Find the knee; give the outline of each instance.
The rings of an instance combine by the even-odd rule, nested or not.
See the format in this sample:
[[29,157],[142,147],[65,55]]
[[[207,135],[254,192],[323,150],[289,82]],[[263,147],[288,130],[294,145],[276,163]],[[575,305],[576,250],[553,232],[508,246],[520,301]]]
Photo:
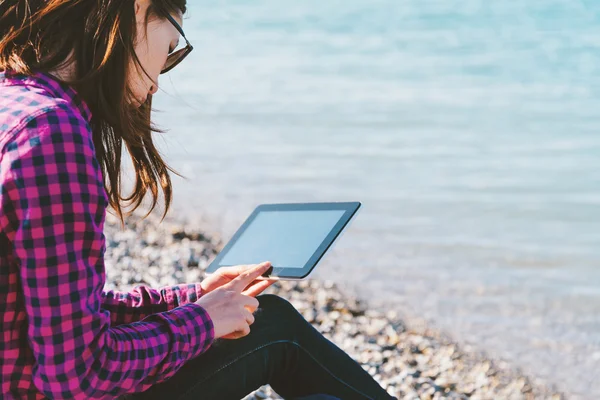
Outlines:
[[269,340],[287,341],[288,345],[294,343],[293,349],[298,350],[295,344],[300,343],[305,339],[306,334],[311,332],[312,328],[311,325],[295,307],[288,300],[276,295],[267,294],[256,296],[259,301],[259,306],[255,312],[256,322],[262,328],[264,332],[268,332],[264,337]]
[[270,294],[256,296],[256,298],[259,302],[258,312],[262,314],[268,318],[272,318],[280,321],[283,320],[296,323],[304,320],[300,312],[288,300],[276,295]]
[[255,297],[259,302],[259,308],[272,309],[280,310],[285,311],[293,311],[297,312],[296,308],[287,300],[277,295],[271,294],[265,294]]

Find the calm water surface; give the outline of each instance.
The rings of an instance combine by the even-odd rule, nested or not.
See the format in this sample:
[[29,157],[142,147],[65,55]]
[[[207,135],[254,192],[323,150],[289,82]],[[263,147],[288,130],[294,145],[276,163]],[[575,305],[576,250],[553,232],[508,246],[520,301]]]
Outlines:
[[423,317],[462,340],[554,383],[577,398],[600,398],[600,96],[600,2],[564,0],[492,1],[460,0],[284,1],[280,0],[193,2],[183,27],[195,49],[186,61],[161,79],[162,91],[155,97],[156,123],[171,130],[156,142],[171,165],[190,179],[186,182],[176,177],[175,204],[186,212],[210,215],[225,236],[231,235],[259,202],[311,201],[363,201],[363,210],[313,276],[348,283],[378,307],[399,309],[408,314]]

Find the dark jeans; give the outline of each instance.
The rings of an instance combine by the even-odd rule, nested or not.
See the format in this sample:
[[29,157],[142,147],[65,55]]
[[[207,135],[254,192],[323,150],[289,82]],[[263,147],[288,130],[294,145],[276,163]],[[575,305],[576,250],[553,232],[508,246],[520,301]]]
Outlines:
[[255,321],[251,326],[250,334],[242,338],[233,340],[217,339],[207,351],[189,362],[168,380],[152,387],[145,392],[127,396],[134,399],[203,400],[217,399],[222,400],[238,400],[267,383],[281,396],[289,400],[316,394],[325,394],[345,400],[384,399],[394,399],[356,361],[317,331],[287,300],[275,295],[257,295],[260,304],[255,313]]

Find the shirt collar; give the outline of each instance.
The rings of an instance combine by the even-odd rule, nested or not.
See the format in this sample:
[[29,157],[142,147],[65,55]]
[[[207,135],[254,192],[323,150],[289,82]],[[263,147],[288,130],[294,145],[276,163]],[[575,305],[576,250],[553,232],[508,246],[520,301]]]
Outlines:
[[24,84],[40,88],[46,91],[55,97],[65,99],[78,109],[86,121],[90,124],[92,115],[90,108],[73,87],[59,80],[55,77],[46,72],[36,71],[29,75],[20,74],[8,70],[0,73],[0,82],[4,78],[7,82],[14,81],[18,81]]

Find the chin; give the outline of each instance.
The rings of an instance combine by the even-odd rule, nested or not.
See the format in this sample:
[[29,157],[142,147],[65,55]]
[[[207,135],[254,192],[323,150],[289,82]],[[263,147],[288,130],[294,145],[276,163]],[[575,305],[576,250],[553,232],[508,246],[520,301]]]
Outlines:
[[137,109],[139,109],[146,101],[147,103],[147,98],[145,99],[137,97],[135,97],[129,104],[133,107]]

